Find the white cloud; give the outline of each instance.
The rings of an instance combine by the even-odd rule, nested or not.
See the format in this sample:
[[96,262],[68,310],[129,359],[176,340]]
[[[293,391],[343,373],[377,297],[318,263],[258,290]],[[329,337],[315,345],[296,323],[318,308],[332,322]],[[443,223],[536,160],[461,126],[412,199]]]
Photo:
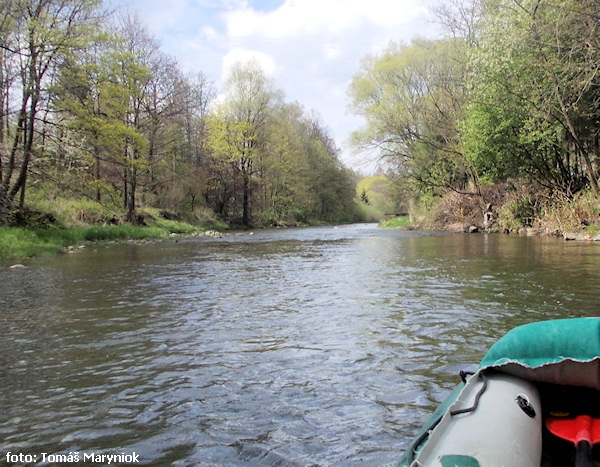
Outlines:
[[[223,75],[227,75],[227,64],[251,50],[263,52],[270,60],[260,61],[267,72],[272,73],[277,85],[283,88],[287,99],[300,102],[307,110],[314,109],[323,115],[326,124],[339,146],[343,148],[352,131],[360,126],[361,120],[346,113],[348,101],[346,90],[352,77],[358,70],[361,59],[367,54],[379,52],[393,40],[408,40],[416,35],[427,35],[428,25],[422,21],[427,12],[426,0],[286,0],[278,7],[265,12],[253,7],[250,2],[242,2],[236,7],[220,13],[224,26],[220,42],[230,46],[224,61]],[[350,160],[350,150],[344,149],[344,159]]]
[[338,34],[359,28],[361,24],[369,23],[384,28],[397,26],[425,11],[422,2],[411,0],[287,0],[276,10],[268,12],[257,11],[245,4],[240,8],[228,11],[222,14],[227,26],[227,34],[231,37],[245,37],[255,35],[266,37],[291,37],[301,34],[315,35],[320,34]]
[[275,69],[275,60],[269,55],[263,52],[252,50],[248,50],[240,48],[235,48],[231,50],[224,56],[222,61],[223,65],[223,71],[221,79],[224,81],[227,76],[228,76],[231,69],[236,63],[244,63],[252,60],[256,60],[267,74],[272,75]]
[[209,40],[210,40],[218,36],[218,34],[214,27],[213,27],[209,25],[204,25],[201,29],[202,34]]
[[166,52],[175,55],[184,69],[202,71],[215,80],[219,88],[235,62],[256,59],[274,79],[276,85],[284,91],[287,100],[300,102],[308,110],[314,109],[323,116],[324,122],[340,147],[361,122],[358,118],[346,114],[347,104],[346,89],[353,75],[358,71],[361,59],[367,54],[380,52],[391,41],[408,40],[416,35],[433,36],[433,27],[425,22],[429,0],[279,0],[175,0],[168,2],[157,0],[110,0],[127,5],[138,5],[140,14],[161,41]]

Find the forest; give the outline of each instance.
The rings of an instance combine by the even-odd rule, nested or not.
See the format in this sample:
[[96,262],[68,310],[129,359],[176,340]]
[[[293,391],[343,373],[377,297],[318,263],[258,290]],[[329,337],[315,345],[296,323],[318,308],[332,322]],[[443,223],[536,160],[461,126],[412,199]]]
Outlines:
[[474,224],[499,230],[534,228],[551,233],[582,229],[600,230],[599,154],[600,150],[600,6],[595,0],[445,0],[432,9],[432,19],[444,29],[440,38],[393,42],[382,52],[364,57],[348,89],[350,111],[364,118],[364,125],[351,136],[357,151],[377,151],[386,173],[358,186],[361,177],[341,164],[340,152],[318,115],[296,102],[287,102],[282,91],[256,61],[236,64],[219,90],[203,71],[184,72],[135,16],[105,10],[100,0],[5,0],[0,9],[0,225],[144,224],[149,215],[200,225],[218,220],[232,226],[270,226],[361,221],[392,213],[429,214],[423,228],[443,228],[450,224]]
[[257,62],[238,63],[231,71],[222,90],[217,90],[212,80],[201,71],[183,72],[175,59],[162,51],[159,44],[136,16],[104,11],[101,0],[3,0],[0,5],[0,226],[52,224],[143,224],[148,212],[198,225],[216,219],[233,226],[274,226],[316,221],[336,223],[363,219],[355,199],[356,174],[342,165],[339,150],[320,118],[297,103],[286,102],[284,94]]
[[454,0],[439,3],[433,12],[435,19],[444,29],[444,36],[436,40],[416,39],[408,43],[393,42],[381,53],[365,57],[350,86],[351,109],[364,118],[364,126],[353,134],[354,144],[359,148],[377,150],[387,166],[395,191],[407,210],[417,205],[428,206],[432,211],[430,218],[437,221],[480,223],[493,221],[497,228],[509,230],[532,227],[552,233],[581,228],[599,229],[600,81],[600,3],[596,0]]

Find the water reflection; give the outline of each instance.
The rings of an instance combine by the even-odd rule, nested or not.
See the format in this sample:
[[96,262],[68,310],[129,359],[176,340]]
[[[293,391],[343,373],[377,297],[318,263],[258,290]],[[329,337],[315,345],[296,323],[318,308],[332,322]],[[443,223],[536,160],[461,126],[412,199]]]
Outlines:
[[457,371],[475,365],[490,345],[509,328],[531,321],[571,316],[594,316],[600,276],[597,267],[600,251],[594,245],[570,244],[559,240],[493,235],[445,235],[379,230],[370,225],[339,228],[292,229],[210,239],[192,239],[148,245],[96,247],[75,255],[34,262],[27,270],[0,270],[1,333],[0,356],[1,452],[49,452],[90,451],[112,453],[136,451],[147,464],[246,465],[378,465],[394,462],[431,411],[457,382]]

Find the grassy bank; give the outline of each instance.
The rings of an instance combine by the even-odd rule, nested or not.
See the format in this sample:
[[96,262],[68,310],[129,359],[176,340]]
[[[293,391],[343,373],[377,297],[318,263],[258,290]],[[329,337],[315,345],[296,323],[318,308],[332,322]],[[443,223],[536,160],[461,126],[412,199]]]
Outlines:
[[30,229],[13,227],[0,229],[0,260],[12,260],[65,252],[69,247],[73,247],[91,242],[108,241],[139,240],[146,240],[164,238],[172,234],[187,235],[204,230],[190,225],[170,221],[167,225],[144,226],[122,225],[64,228],[55,227]]
[[20,259],[61,253],[78,246],[93,242],[161,239],[174,235],[190,235],[208,230],[225,230],[227,226],[216,219],[212,212],[205,209],[198,209],[185,219],[173,220],[178,216],[152,208],[139,209],[137,218],[140,225],[134,225],[124,222],[124,212],[114,205],[103,205],[87,199],[72,199],[49,196],[43,192],[32,191],[29,206],[20,216],[15,216],[15,226],[0,228],[0,261],[6,262]]
[[407,228],[411,224],[409,216],[402,216],[396,217],[391,219],[380,222],[379,226],[383,228],[388,228],[392,229],[399,228]]
[[208,230],[224,230],[227,226],[222,223],[216,223],[206,224],[201,227],[178,221],[169,220],[156,216],[146,214],[144,226],[137,226],[129,224],[115,225],[96,225],[64,227],[60,225],[17,227],[10,227],[0,228],[0,260],[8,261],[39,256],[57,254],[65,252],[70,248],[94,242],[101,242],[135,240],[148,240],[164,238],[174,235],[184,235],[201,234]]

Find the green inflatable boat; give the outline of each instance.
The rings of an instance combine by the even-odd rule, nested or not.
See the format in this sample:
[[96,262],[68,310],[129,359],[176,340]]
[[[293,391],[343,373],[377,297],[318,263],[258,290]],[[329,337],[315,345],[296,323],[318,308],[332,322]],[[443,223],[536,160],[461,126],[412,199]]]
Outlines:
[[579,318],[532,323],[513,329],[493,345],[484,357],[475,374],[460,374],[463,380],[435,412],[413,441],[398,463],[399,467],[433,466],[450,467],[533,467],[600,466],[600,318]]

